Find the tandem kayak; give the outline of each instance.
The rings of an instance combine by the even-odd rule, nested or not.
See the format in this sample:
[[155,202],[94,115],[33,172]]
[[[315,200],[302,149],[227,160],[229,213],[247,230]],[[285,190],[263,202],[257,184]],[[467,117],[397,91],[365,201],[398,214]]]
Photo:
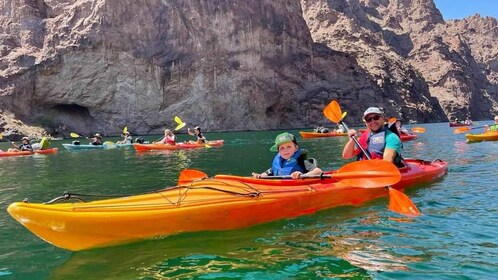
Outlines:
[[130,147],[133,145],[131,144],[117,144],[110,142],[105,142],[101,145],[81,144],[67,144],[69,143],[62,144],[64,148],[71,151],[78,150],[93,150],[106,149],[110,149],[122,147]]
[[451,127],[457,127],[468,126],[472,126],[472,123],[467,123],[469,124],[464,123],[460,123],[450,122],[449,125]]
[[498,141],[498,131],[490,131],[480,134],[466,134],[465,136],[469,142],[489,141]]
[[139,144],[137,143],[133,144],[134,149],[138,152],[141,152],[155,150],[166,150],[187,149],[208,147],[218,147],[223,146],[224,142],[224,140],[213,140],[211,141],[207,141],[207,143],[188,143],[190,142],[182,143],[177,143],[176,145],[172,145],[160,143],[143,144]]
[[[74,251],[85,250],[98,247],[105,247],[186,232],[225,230],[236,229],[287,218],[310,214],[320,210],[340,206],[360,204],[389,194],[383,184],[393,184],[393,188],[400,190],[418,183],[429,183],[447,172],[447,163],[439,160],[431,162],[413,159],[408,159],[406,167],[399,170],[389,163],[396,172],[396,180],[389,183],[377,181],[378,185],[369,188],[368,184],[354,187],[349,183],[346,172],[341,174],[347,179],[331,177],[316,181],[316,179],[279,180],[257,179],[227,175],[218,175],[213,178],[205,178],[191,181],[172,188],[150,193],[113,199],[108,199],[89,202],[53,203],[59,199],[66,199],[71,196],[66,195],[47,203],[15,202],[6,209],[13,218],[42,239],[58,247]],[[371,164],[382,165],[382,160],[376,160]],[[340,171],[351,163],[332,173],[341,175]],[[359,174],[367,174],[370,170],[361,170]]]
[[347,136],[347,133],[331,132],[324,133],[314,132],[299,131],[300,134],[302,138],[317,138],[328,137]]
[[48,148],[50,149],[38,150],[34,150],[34,152],[28,151],[9,152],[0,152],[0,157],[15,156],[31,155],[36,154],[54,154],[58,152],[58,148]]

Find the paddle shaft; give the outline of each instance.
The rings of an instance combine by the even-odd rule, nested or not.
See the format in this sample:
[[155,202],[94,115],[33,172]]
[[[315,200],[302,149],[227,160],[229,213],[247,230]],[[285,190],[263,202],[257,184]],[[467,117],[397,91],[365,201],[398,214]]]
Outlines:
[[[333,176],[329,175],[322,174],[318,175],[302,175],[297,179],[305,179],[318,178],[322,179],[329,178],[333,178]],[[283,176],[263,176],[259,178],[262,179],[268,179],[272,180],[283,179],[294,179],[289,175],[285,175]]]
[[[356,138],[355,136],[350,137],[352,138],[355,143],[360,149],[367,158],[368,159],[370,160],[371,159],[371,155],[361,146],[359,142]],[[347,133],[348,131],[349,133],[349,129],[347,125],[341,120],[338,122],[343,125]]]

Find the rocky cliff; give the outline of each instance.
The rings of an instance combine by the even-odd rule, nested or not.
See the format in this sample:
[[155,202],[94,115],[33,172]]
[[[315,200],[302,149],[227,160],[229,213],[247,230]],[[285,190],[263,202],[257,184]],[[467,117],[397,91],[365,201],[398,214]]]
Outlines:
[[27,126],[42,127],[65,136],[68,132],[118,134],[125,125],[135,134],[158,133],[166,127],[174,127],[173,116],[179,116],[190,125],[200,125],[206,130],[247,130],[306,127],[328,123],[321,110],[332,99],[337,99],[348,113],[348,123],[359,123],[361,113],[367,106],[376,105],[385,107],[389,114],[400,118],[422,122],[446,121],[449,116],[490,119],[491,114],[498,112],[497,74],[498,70],[496,19],[475,16],[461,21],[445,22],[431,0],[381,0],[377,1],[343,0],[254,0],[3,0],[0,4],[0,108],[3,116],[12,115],[23,123],[4,117],[0,129],[16,133],[27,133]]

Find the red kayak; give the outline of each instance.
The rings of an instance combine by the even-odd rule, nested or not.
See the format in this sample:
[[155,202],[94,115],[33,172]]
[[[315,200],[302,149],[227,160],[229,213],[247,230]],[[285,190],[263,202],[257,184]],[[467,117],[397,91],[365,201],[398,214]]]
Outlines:
[[472,126],[472,123],[468,124],[464,123],[460,123],[450,122],[449,125],[451,127],[457,127],[468,126]]
[[399,133],[401,134],[399,135],[402,142],[404,142],[416,139],[418,138],[418,135],[414,134]]
[[6,152],[0,152],[0,157],[15,156],[31,155],[36,154],[53,154],[57,153],[58,149],[59,148],[49,148],[51,149],[39,150],[35,150],[34,153],[30,151],[24,151]]
[[343,136],[347,136],[347,133],[331,132],[324,133],[314,132],[299,131],[299,132],[303,139],[304,138],[315,138],[332,137]]
[[172,145],[160,143],[144,144],[140,144],[136,143],[132,145],[137,152],[141,152],[155,150],[173,150],[182,149],[203,148],[218,147],[223,146],[225,140],[215,140],[211,141],[207,141],[207,143],[192,143],[188,142],[184,143],[177,143],[176,145]]

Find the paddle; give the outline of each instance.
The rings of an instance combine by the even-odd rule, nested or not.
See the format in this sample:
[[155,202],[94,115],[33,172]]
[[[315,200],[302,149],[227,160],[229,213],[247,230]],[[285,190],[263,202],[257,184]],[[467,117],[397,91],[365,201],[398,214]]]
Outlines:
[[176,117],[175,115],[174,120],[177,124],[177,127],[173,130],[176,131],[186,126],[186,123],[181,120],[177,115]]
[[124,135],[127,131],[128,133],[127,127],[124,127],[123,129],[123,133]]
[[[313,178],[332,178],[350,186],[365,188],[375,188],[382,187],[399,182],[401,176],[398,168],[388,161],[377,159],[376,160],[362,161],[358,161],[346,164],[335,172],[331,174],[313,175],[302,175],[299,179],[303,180]],[[180,174],[178,182],[179,185],[192,183],[192,181],[204,179],[208,177],[208,175],[201,171],[192,169],[185,169]],[[259,179],[292,179],[290,175],[288,176],[270,176],[262,177]]]
[[459,134],[467,132],[471,130],[484,128],[484,126],[479,126],[481,127],[471,127],[473,128],[467,127],[459,127],[454,129],[454,134]]
[[415,133],[425,133],[426,129],[422,127],[414,127],[410,129],[412,130],[411,131]]
[[73,132],[72,132],[71,131],[70,136],[73,138],[78,138],[83,137],[78,134]]
[[[389,209],[400,214],[405,215],[412,216],[416,216],[420,215],[420,212],[415,205],[406,195],[401,192],[394,189],[388,185],[387,186],[389,193],[390,200],[389,205]],[[345,127],[346,131],[350,131],[348,127],[342,120],[341,115],[342,117],[341,109],[337,101],[332,100],[330,104],[323,110],[324,115],[330,120],[335,123],[341,124]],[[354,135],[352,138],[355,143],[361,150],[370,161],[371,159],[369,152],[365,151]]]

